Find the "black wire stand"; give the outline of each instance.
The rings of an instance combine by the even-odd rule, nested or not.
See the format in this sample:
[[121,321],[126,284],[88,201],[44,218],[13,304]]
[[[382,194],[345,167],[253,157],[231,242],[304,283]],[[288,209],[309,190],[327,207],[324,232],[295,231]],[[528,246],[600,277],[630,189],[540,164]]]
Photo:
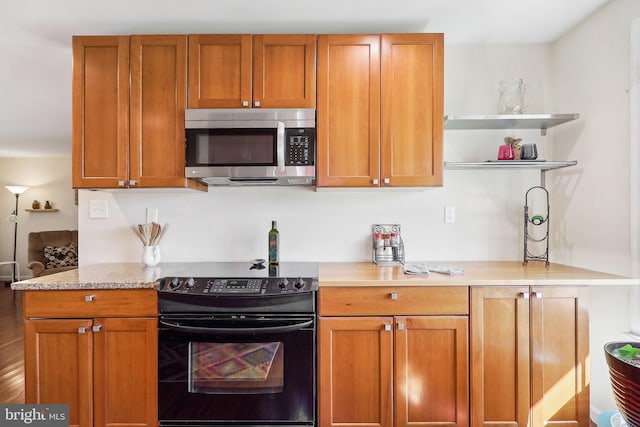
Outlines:
[[[549,220],[550,216],[549,195],[548,191],[544,187],[536,186],[529,189],[525,194],[524,217],[524,254],[523,265],[525,265],[530,261],[541,261],[545,262],[545,266],[549,267]],[[535,191],[543,191],[546,201],[546,214],[538,214],[531,216],[529,214],[529,202],[530,192]],[[543,253],[535,255],[530,252],[529,243],[534,243],[538,246],[544,247]],[[542,237],[535,237],[531,234],[536,230],[536,236],[544,235]]]

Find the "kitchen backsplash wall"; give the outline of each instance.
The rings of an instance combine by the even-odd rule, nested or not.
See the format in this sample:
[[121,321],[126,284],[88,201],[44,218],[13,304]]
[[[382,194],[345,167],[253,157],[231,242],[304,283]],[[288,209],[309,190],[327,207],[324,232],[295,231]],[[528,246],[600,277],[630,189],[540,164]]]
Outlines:
[[[512,182],[498,182],[497,178],[485,180],[486,188],[469,191],[460,176],[452,179],[460,183],[461,193],[439,189],[412,192],[406,191],[384,192],[315,192],[309,188],[211,188],[209,193],[183,192],[148,193],[141,190],[110,192],[80,191],[80,246],[89,249],[81,251],[80,263],[113,262],[138,262],[142,253],[141,244],[134,233],[132,226],[145,222],[145,208],[158,209],[158,222],[169,226],[160,243],[163,261],[209,261],[222,260],[243,261],[267,257],[267,236],[272,220],[277,220],[280,233],[280,261],[371,261],[371,223],[401,223],[407,260],[516,259],[521,256],[521,205],[511,194],[521,194],[525,188]],[[108,201],[109,219],[88,219],[88,200],[104,199]],[[456,223],[444,224],[444,205],[456,207]]]

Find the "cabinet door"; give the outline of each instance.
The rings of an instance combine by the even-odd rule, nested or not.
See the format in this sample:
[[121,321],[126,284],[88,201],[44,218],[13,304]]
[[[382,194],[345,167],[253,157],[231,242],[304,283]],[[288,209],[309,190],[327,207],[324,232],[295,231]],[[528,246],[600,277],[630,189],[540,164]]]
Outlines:
[[320,35],[318,39],[318,58],[317,161],[317,186],[322,187],[340,186],[347,187],[367,187],[379,185],[380,171],[380,60],[379,35]]
[[541,287],[532,289],[531,310],[531,345],[532,423],[535,427],[547,425],[560,426],[589,426],[589,382],[588,291],[586,287],[564,287]]
[[189,35],[189,108],[232,108],[251,107],[252,82],[251,75],[252,48],[251,35]]
[[131,36],[131,89],[130,106],[131,110],[130,131],[130,187],[185,187],[185,150],[184,111],[186,106],[187,36],[175,35],[160,36]]
[[506,427],[526,427],[529,421],[530,395],[529,352],[529,310],[528,287],[501,287],[497,288],[471,288],[471,338],[470,342],[471,398],[471,425],[477,427],[494,427],[498,425]]
[[339,317],[331,318],[321,317],[319,321],[319,353],[318,357],[319,379],[319,426],[324,427],[391,427],[392,352],[393,341],[392,330],[393,319],[389,317]]
[[70,426],[88,427],[93,425],[92,374],[92,362],[93,354],[91,332],[92,321],[85,319],[58,319],[30,320],[26,319],[25,324],[25,352],[25,401],[29,404],[42,404],[65,403],[69,404]]
[[459,316],[416,316],[416,317],[395,317],[395,423],[395,427],[444,426],[467,427],[468,423],[468,324],[467,317]]
[[125,185],[128,175],[127,154],[129,133],[129,36],[73,36],[72,126],[72,184],[74,188],[115,188]]
[[140,427],[157,425],[157,318],[103,318],[94,320],[94,377],[95,427],[117,426],[121,427],[130,425]]
[[381,174],[383,186],[441,186],[443,162],[442,156],[443,108],[443,34],[386,34],[381,37],[382,67],[382,149]]
[[316,108],[316,35],[254,35],[253,40],[253,106],[269,108]]

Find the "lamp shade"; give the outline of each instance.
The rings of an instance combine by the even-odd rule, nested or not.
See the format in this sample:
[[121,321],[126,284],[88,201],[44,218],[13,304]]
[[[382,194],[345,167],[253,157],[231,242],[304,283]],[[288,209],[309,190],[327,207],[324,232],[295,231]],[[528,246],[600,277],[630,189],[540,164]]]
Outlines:
[[29,187],[27,186],[5,186],[5,188],[9,190],[11,193],[16,194],[21,194],[25,192]]

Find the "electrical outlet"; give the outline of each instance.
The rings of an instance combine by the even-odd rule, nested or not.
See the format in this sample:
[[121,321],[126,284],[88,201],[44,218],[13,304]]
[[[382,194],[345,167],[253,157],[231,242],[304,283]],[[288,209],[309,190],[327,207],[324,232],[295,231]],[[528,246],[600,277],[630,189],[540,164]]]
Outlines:
[[89,200],[89,219],[101,219],[108,218],[108,201],[103,199],[101,200]]
[[456,208],[454,207],[445,207],[444,218],[444,222],[447,223],[455,223],[456,221]]

